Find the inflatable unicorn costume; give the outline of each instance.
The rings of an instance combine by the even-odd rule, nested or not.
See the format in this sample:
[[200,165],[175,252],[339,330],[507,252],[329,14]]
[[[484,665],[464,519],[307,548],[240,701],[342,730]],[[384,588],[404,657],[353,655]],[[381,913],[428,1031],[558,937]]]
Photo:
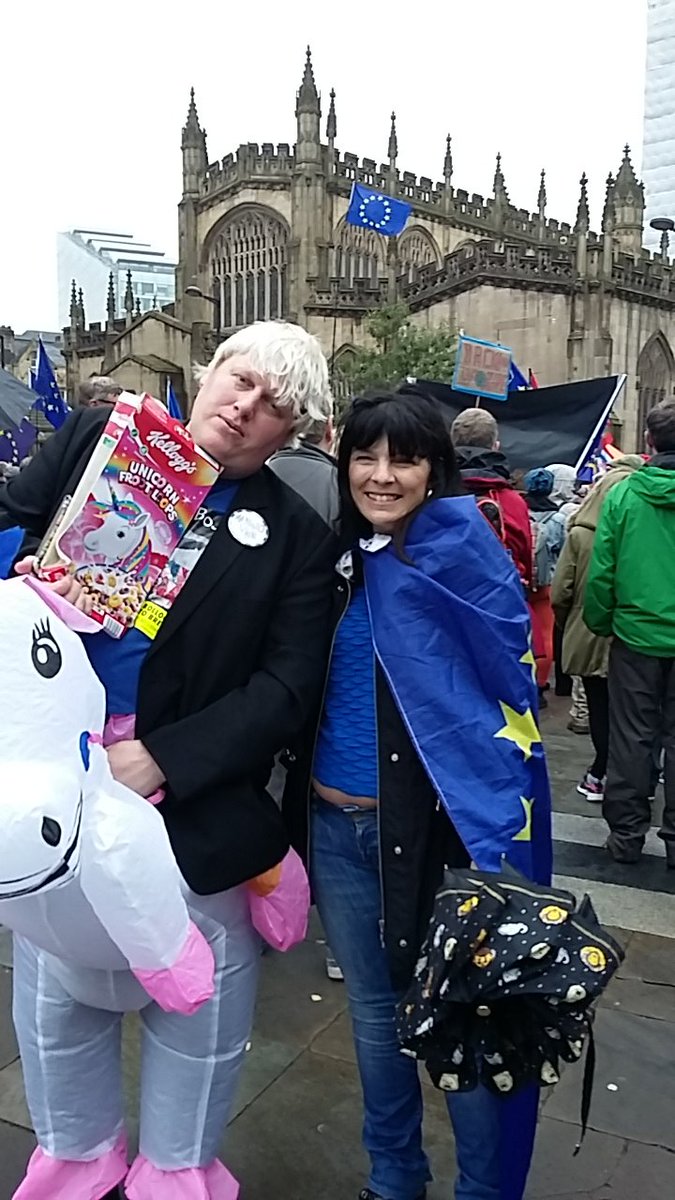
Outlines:
[[[39,1144],[14,1200],[99,1200],[124,1180],[128,1200],[236,1200],[239,1185],[212,1152],[203,1163],[204,1147],[217,1143],[232,1100],[236,1070],[214,1091],[215,1062],[242,1059],[249,1033],[248,1015],[228,1010],[224,923],[229,947],[236,943],[255,992],[260,947],[251,920],[252,903],[243,887],[212,897],[196,897],[188,890],[177,867],[162,818],[152,805],[113,779],[103,745],[105,696],[78,634],[91,631],[94,623],[36,581],[17,578],[0,582],[0,647],[5,685],[0,691],[0,922],[14,931],[14,1016],[30,1110]],[[121,1013],[134,1010],[141,1014],[142,1048],[140,1153],[129,1171],[122,1108],[120,1050]],[[11,561],[20,543],[9,534],[0,534],[0,557]],[[287,945],[303,935],[302,921]]]

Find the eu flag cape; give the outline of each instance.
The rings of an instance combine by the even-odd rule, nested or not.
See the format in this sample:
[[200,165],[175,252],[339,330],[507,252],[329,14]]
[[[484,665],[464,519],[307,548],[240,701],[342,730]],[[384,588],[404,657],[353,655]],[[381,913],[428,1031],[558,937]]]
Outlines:
[[[373,553],[364,553],[364,572],[375,650],[412,741],[442,803],[479,870],[498,871],[505,861],[539,883],[551,882],[551,803],[546,764],[537,723],[537,696],[529,619],[520,581],[511,559],[470,496],[433,500],[412,521],[401,557],[391,542],[380,549],[381,539],[373,540]],[[521,1200],[531,1159],[537,1111],[537,1094],[534,1090],[502,1102],[502,1200]]]

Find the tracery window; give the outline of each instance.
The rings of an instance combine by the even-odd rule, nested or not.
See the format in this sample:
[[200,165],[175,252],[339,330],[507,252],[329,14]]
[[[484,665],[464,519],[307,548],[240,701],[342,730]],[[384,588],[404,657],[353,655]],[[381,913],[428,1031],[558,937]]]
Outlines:
[[355,279],[365,279],[376,285],[378,279],[386,274],[386,258],[384,238],[370,230],[363,230],[343,222],[337,232],[332,273],[344,287],[352,287]]
[[209,273],[213,297],[219,302],[220,328],[225,330],[262,320],[279,318],[287,314],[287,230],[285,224],[272,214],[260,209],[250,208],[235,214],[221,226],[209,249]]
[[673,385],[675,381],[673,358],[670,348],[663,334],[657,332],[647,343],[639,356],[637,370],[639,385],[638,427],[637,432],[637,448],[641,451],[643,447],[643,436],[649,411],[662,400],[673,397]]
[[430,235],[420,229],[412,229],[402,235],[399,251],[399,274],[407,277],[410,282],[413,278],[415,271],[432,263],[438,265],[440,261],[440,256]]

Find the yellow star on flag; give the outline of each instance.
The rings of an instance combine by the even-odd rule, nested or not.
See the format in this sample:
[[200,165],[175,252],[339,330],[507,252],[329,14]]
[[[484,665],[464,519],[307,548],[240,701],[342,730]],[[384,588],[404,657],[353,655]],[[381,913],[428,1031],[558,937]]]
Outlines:
[[523,752],[526,760],[532,756],[532,744],[541,742],[541,736],[536,724],[531,708],[528,707],[525,713],[521,714],[516,711],[503,702],[499,702],[506,724],[493,737],[513,741]]
[[534,803],[534,799],[529,800],[521,796],[520,799],[523,806],[525,817],[525,826],[514,836],[512,840],[518,842],[531,842],[532,838],[532,811]]
[[536,682],[536,661],[530,644],[527,652],[520,658],[519,662],[531,667],[533,681]]

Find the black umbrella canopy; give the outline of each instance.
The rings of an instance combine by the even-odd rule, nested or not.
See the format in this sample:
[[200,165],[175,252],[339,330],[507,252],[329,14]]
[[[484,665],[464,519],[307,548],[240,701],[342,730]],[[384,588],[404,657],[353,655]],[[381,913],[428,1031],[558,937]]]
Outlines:
[[31,409],[38,398],[36,394],[6,370],[0,368],[0,423],[6,423],[17,426],[29,415]]
[[579,1059],[590,1024],[590,1009],[623,959],[623,949],[601,928],[587,897],[579,907],[570,892],[538,886],[511,872],[494,875],[448,872],[444,887],[439,890],[413,982],[398,1009],[398,1036],[404,1050],[425,1061],[433,1082],[445,1091],[471,1090],[479,1081],[498,1094],[513,1092],[528,1084],[549,1085],[559,1080],[560,1062]]
[[[566,463],[579,468],[605,422],[625,383],[625,376],[613,376],[549,387],[510,392],[506,401],[480,400],[480,407],[492,413],[499,425],[500,446],[513,470],[525,471],[552,463]],[[443,406],[451,423],[462,410],[475,405],[475,398],[453,390],[450,385],[434,381],[418,379],[401,385],[399,391],[434,396]]]

